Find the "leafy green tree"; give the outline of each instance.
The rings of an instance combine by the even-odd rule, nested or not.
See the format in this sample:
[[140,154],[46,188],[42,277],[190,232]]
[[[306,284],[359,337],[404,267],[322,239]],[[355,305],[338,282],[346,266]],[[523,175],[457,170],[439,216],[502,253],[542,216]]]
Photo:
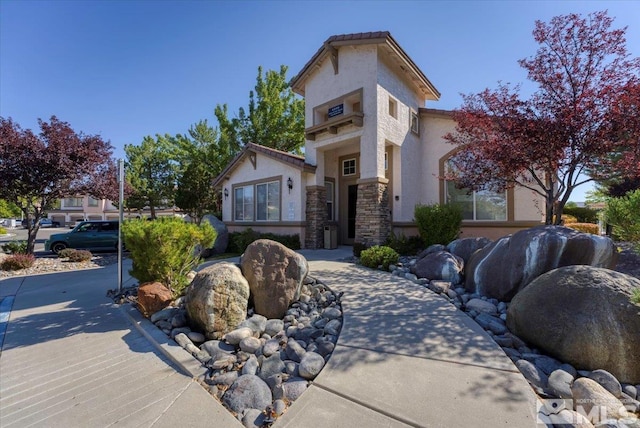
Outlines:
[[145,137],[140,145],[125,145],[125,151],[127,158],[125,165],[125,170],[128,182],[131,186],[131,193],[125,202],[127,208],[141,209],[145,207],[149,208],[152,218],[156,218],[156,209],[173,205],[178,168],[170,153],[170,136],[156,135],[156,139],[150,136]]
[[605,210],[605,215],[607,222],[613,226],[613,233],[616,239],[633,242],[640,246],[640,190],[635,190],[626,194],[625,196],[617,198],[609,198]]
[[0,199],[0,218],[14,218],[20,216],[21,212],[20,208],[14,203],[7,201],[3,199]]
[[174,149],[174,156],[180,165],[180,173],[175,198],[176,206],[188,214],[199,224],[206,213],[220,211],[220,195],[211,185],[212,181],[221,173],[223,169],[237,153],[237,149],[228,138],[222,137],[220,133],[208,124],[207,120],[202,120],[190,128],[188,137],[179,135],[173,139]]
[[248,109],[240,108],[237,118],[229,119],[227,105],[218,105],[215,110],[215,114],[219,122],[221,131],[227,136],[235,140],[239,146],[251,142],[287,152],[299,153],[304,143],[304,100],[298,97],[291,89],[286,78],[287,67],[282,65],[279,71],[269,70],[263,76],[263,69],[259,66],[255,91],[250,91]]

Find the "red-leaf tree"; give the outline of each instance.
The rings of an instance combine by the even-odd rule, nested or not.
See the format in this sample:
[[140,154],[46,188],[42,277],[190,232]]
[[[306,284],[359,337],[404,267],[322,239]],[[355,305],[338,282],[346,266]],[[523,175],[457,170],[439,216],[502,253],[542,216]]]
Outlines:
[[630,57],[626,50],[625,29],[611,29],[613,19],[604,12],[596,12],[585,17],[575,14],[555,17],[548,23],[537,21],[532,35],[540,47],[533,57],[520,60],[519,64],[528,71],[528,79],[537,84],[537,89],[529,99],[520,98],[519,88],[500,83],[497,90],[486,89],[482,93],[464,96],[462,107],[453,113],[457,123],[456,131],[444,137],[460,148],[452,158],[453,165],[446,178],[455,181],[460,188],[502,190],[516,186],[527,188],[545,198],[545,224],[559,224],[564,206],[574,189],[583,183],[628,173],[638,165],[640,123],[637,118],[640,59]]
[[62,198],[77,195],[93,195],[109,191],[99,188],[97,183],[109,183],[104,180],[98,180],[113,162],[111,158],[113,147],[99,136],[76,133],[67,122],[63,122],[52,116],[49,122],[38,120],[41,132],[37,136],[30,130],[24,130],[10,118],[0,118],[0,198],[15,203],[22,211],[27,222],[28,232],[27,251],[33,253],[39,222],[45,211],[51,209],[54,203]]

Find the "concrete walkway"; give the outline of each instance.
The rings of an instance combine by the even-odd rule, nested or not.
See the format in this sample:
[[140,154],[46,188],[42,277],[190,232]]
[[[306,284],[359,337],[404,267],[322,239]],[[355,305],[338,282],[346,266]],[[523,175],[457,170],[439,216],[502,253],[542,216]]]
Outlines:
[[[425,288],[398,277],[337,261],[351,255],[350,247],[336,250],[301,251],[310,262],[311,274],[343,295],[344,325],[333,356],[313,384],[274,426],[279,427],[393,427],[400,426],[445,427],[471,426],[478,427],[535,427],[535,397],[530,387],[504,353],[474,321]],[[0,297],[14,298],[0,357],[0,427],[88,427],[113,425],[150,427],[193,426],[240,427],[239,423],[193,379],[205,373],[197,362],[128,305],[119,308],[105,297],[107,290],[116,288],[117,265],[101,269],[0,280]]]

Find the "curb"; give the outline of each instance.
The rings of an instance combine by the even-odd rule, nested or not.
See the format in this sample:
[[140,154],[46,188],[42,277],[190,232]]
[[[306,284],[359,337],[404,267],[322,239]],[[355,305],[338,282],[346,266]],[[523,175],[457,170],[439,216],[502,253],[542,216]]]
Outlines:
[[168,337],[152,323],[147,319],[131,304],[117,305],[114,304],[147,340],[166,357],[172,362],[185,374],[197,381],[203,381],[208,370],[196,359],[173,340]]

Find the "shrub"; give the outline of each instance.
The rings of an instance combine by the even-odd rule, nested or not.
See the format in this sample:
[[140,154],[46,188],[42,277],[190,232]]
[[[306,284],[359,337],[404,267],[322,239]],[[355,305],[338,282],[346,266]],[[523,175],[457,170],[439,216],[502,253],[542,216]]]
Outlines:
[[[563,209],[563,214],[562,218],[565,219],[565,214],[574,217],[576,220],[573,222],[582,223],[598,223],[598,211],[587,207],[565,206]],[[570,221],[565,220],[566,223]]]
[[250,228],[240,232],[232,232],[229,236],[229,241],[228,252],[233,253],[244,253],[248,245],[259,239],[269,239],[280,243],[291,249],[296,250],[301,249],[300,238],[298,234],[286,235],[279,235],[271,233],[261,233]]
[[417,225],[419,233],[425,247],[428,247],[434,244],[441,244],[446,245],[457,238],[459,234],[462,221],[462,213],[458,206],[450,204],[435,204],[433,205],[416,205],[414,212],[415,221]]
[[70,248],[65,248],[58,253],[58,257],[61,258],[66,258],[70,257],[71,254],[77,251],[76,249]]
[[0,235],[6,235],[8,233],[6,228],[2,227],[0,227]]
[[579,231],[582,232],[594,234],[599,234],[599,228],[597,224],[589,223],[566,223],[565,226]]
[[389,264],[394,264],[398,262],[399,256],[397,252],[391,248],[386,246],[374,246],[361,252],[360,259],[361,264],[367,267],[376,268],[381,265],[387,271]]
[[129,252],[133,265],[129,273],[141,283],[158,281],[170,288],[175,297],[180,295],[189,282],[187,275],[201,261],[199,248],[211,248],[216,236],[216,232],[210,224],[205,222],[200,226],[185,222],[178,218],[159,218],[154,221],[134,220],[123,223],[122,230],[125,245]]
[[632,293],[631,301],[636,304],[640,304],[640,288],[637,288],[633,290]]
[[70,262],[83,262],[90,261],[92,257],[92,253],[90,251],[84,250],[72,250],[72,251],[68,253],[67,257]]
[[35,256],[32,254],[22,254],[18,253],[13,255],[6,258],[0,262],[0,267],[2,270],[11,271],[29,268],[32,267],[35,261]]
[[390,236],[387,241],[387,245],[393,249],[397,252],[402,255],[410,256],[415,255],[425,247],[420,236],[411,236],[407,237],[401,233],[398,237],[392,232]]
[[613,234],[615,239],[638,243],[640,242],[640,189],[627,193],[624,197],[616,198],[608,198],[605,210],[607,222],[613,226]]
[[1,246],[2,250],[6,253],[11,254],[27,254],[27,241],[11,241]]
[[562,214],[562,216],[561,216],[563,224],[567,225],[568,224],[575,223],[579,223],[578,219],[575,216],[567,214]]

